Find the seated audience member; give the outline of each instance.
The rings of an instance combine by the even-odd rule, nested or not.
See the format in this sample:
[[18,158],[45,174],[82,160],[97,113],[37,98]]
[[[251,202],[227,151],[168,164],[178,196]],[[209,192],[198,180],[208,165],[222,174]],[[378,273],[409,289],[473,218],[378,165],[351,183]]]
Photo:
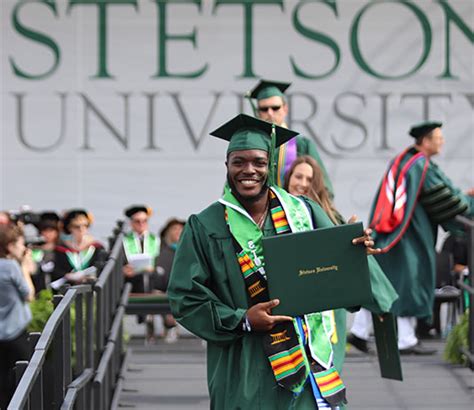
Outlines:
[[42,241],[39,245],[32,245],[32,256],[38,267],[37,270],[32,277],[36,292],[37,293],[46,288],[51,281],[51,273],[54,269],[55,263],[55,249],[59,242],[60,232],[59,226],[60,218],[55,212],[44,212],[40,214],[40,221],[36,226],[38,230],[38,233]]
[[[160,242],[156,235],[149,232],[148,220],[152,213],[152,209],[144,205],[133,205],[124,210],[124,214],[129,220],[131,231],[124,235],[123,244],[127,262],[123,268],[123,272],[126,281],[132,283],[132,293],[143,293],[151,291],[151,276],[155,270],[155,264],[156,258],[159,253]],[[148,315],[146,319],[146,341],[151,343],[155,341],[154,320],[153,315]],[[139,323],[143,323],[144,319],[141,315],[137,317]]]
[[[468,262],[468,245],[466,236],[462,234],[451,234],[446,238],[442,250],[448,252],[452,255],[453,267],[453,284],[457,283],[459,279],[467,283],[470,274],[473,274],[469,271]],[[463,310],[469,307],[469,294],[465,289],[463,292]]]
[[97,275],[106,260],[107,254],[102,244],[95,240],[89,232],[89,228],[94,219],[85,209],[71,209],[65,213],[62,219],[63,230],[67,238],[55,247],[54,255],[55,259],[55,266],[51,273],[52,285],[54,289],[54,282],[63,277],[71,285],[82,283],[90,279],[88,276],[76,277],[73,273],[80,272],[90,267],[96,267],[98,270]]
[[[174,218],[169,220],[160,232],[161,245],[160,249],[160,253],[157,259],[156,266],[157,275],[155,281],[154,288],[164,292],[166,292],[169,280],[170,273],[174,257],[181,234],[185,224],[185,221]],[[176,322],[171,314],[167,314],[163,316],[165,330],[165,341],[168,343],[172,343],[176,341],[178,337]]]
[[467,240],[464,235],[449,235],[445,240],[442,247],[443,251],[447,251],[452,255],[453,259],[453,272],[460,275],[468,275],[468,249]]
[[[132,292],[137,293],[142,293],[150,291],[149,274],[154,271],[155,259],[159,252],[160,242],[156,235],[149,232],[148,220],[152,214],[152,210],[144,205],[132,205],[124,211],[125,216],[129,219],[131,231],[124,235],[123,244],[127,262],[123,269],[123,272],[127,281],[133,283]],[[145,255],[149,256],[149,262],[146,267],[139,260],[145,260]],[[138,257],[143,255],[143,258]],[[149,275],[143,275],[145,273]]]
[[[444,298],[450,294],[456,297],[457,292],[460,292],[462,296],[460,306],[460,312],[464,311],[469,305],[469,292],[457,289],[459,280],[466,281],[469,275],[468,262],[468,251],[467,240],[462,230],[458,231],[450,234],[444,240],[441,253],[441,261],[443,261],[443,255],[449,258],[448,265],[452,265],[451,270],[446,266],[442,266],[440,270],[437,265],[436,274],[436,291],[442,292],[442,299],[435,298],[432,317],[426,318],[418,318],[417,329],[417,337],[421,339],[430,339],[442,336],[440,308]],[[449,331],[449,326],[444,330]],[[437,263],[440,262],[437,258]]]
[[6,409],[15,389],[15,382],[14,365],[17,360],[29,360],[29,349],[26,330],[31,318],[31,313],[27,302],[32,301],[34,297],[34,288],[30,275],[35,267],[31,257],[31,252],[26,249],[21,229],[17,226],[11,225],[1,225],[0,230],[0,409]]
[[8,225],[12,223],[9,213],[5,211],[0,211],[0,226],[4,225]]

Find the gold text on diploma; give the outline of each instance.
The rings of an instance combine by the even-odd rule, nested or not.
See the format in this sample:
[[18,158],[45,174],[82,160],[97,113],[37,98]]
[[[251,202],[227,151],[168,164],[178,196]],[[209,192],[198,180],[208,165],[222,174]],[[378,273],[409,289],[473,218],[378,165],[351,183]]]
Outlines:
[[300,269],[299,271],[299,275],[297,276],[302,276],[312,274],[323,272],[334,271],[338,271],[338,266],[336,265],[330,265],[332,266],[315,267],[317,268],[309,269]]

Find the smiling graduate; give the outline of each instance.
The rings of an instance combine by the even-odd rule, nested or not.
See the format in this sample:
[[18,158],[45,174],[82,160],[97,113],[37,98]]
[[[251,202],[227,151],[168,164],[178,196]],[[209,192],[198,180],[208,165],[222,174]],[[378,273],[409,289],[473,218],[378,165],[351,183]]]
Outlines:
[[[346,401],[346,390],[340,375],[345,345],[339,334],[345,330],[332,311],[314,313],[297,318],[272,314],[272,308],[278,305],[279,300],[269,298],[262,247],[263,237],[333,226],[331,222],[320,206],[310,200],[294,197],[275,185],[274,150],[297,134],[293,131],[241,114],[210,134],[229,142],[226,159],[227,183],[222,197],[200,213],[190,217],[178,245],[168,289],[170,304],[176,320],[193,333],[207,341],[208,381],[212,409],[289,409],[341,408]],[[381,271],[374,268],[375,263],[370,257],[369,264],[377,277],[372,310],[387,312],[396,296],[392,287]],[[356,240],[356,246],[366,246],[370,254],[372,243],[366,235]]]

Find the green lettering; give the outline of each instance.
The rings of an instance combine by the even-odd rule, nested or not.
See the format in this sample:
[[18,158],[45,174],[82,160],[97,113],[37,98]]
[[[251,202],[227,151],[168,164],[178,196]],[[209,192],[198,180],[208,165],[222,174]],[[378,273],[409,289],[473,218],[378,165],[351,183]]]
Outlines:
[[[242,5],[244,12],[244,69],[241,78],[255,78],[256,76],[253,70],[253,5],[278,5],[282,11],[284,9],[283,0],[216,0],[213,11],[214,13],[218,6],[223,5]],[[281,33],[276,32],[276,35],[281,35]]]
[[[340,60],[340,50],[336,42],[329,37],[319,32],[311,30],[302,24],[299,19],[299,12],[302,6],[310,2],[307,0],[302,0],[295,8],[293,14],[293,24],[295,28],[299,33],[308,38],[317,42],[319,42],[327,46],[333,50],[335,59],[334,63],[331,69],[324,73],[320,74],[309,74],[305,72],[296,65],[294,58],[290,56],[290,61],[295,75],[307,79],[321,79],[330,76],[338,67]],[[333,10],[335,15],[338,16],[337,6],[335,2],[331,0],[316,0],[317,2],[321,2],[329,6]]]
[[[22,78],[32,80],[39,80],[52,75],[57,68],[60,62],[60,51],[56,42],[50,37],[37,31],[34,31],[28,28],[21,23],[18,16],[20,9],[28,4],[32,4],[34,2],[18,2],[15,6],[12,13],[12,22],[15,29],[18,33],[31,40],[46,46],[51,50],[54,56],[54,62],[50,69],[40,74],[34,74],[28,73],[19,68],[11,56],[9,59],[10,64],[15,75]],[[57,18],[57,12],[55,0],[40,0],[35,2],[37,4],[42,4],[48,7]]]
[[[193,72],[183,73],[170,73],[167,68],[167,42],[172,40],[177,41],[190,41],[195,49],[197,45],[196,38],[196,30],[195,26],[190,34],[168,34],[167,27],[167,4],[176,4],[177,2],[170,0],[153,0],[157,5],[159,12],[158,39],[159,44],[158,63],[158,73],[153,77],[182,78],[196,78],[202,76],[208,67],[207,63],[201,68]],[[200,12],[203,4],[201,0],[180,0],[179,4],[196,4]]]
[[445,0],[440,0],[436,1],[441,5],[445,13],[445,60],[446,64],[444,72],[438,78],[448,78],[455,79],[459,77],[451,75],[450,64],[451,61],[450,56],[451,44],[450,27],[451,27],[450,23],[453,22],[470,41],[474,44],[474,30],[470,30],[466,24],[460,17],[451,7]]
[[67,11],[68,14],[72,8],[77,5],[93,5],[97,6],[98,14],[98,71],[96,75],[91,78],[114,78],[109,73],[107,69],[107,5],[133,5],[136,11],[137,9],[137,0],[69,0]]
[[[421,10],[411,2],[407,0],[382,0],[380,1],[368,3],[357,15],[351,28],[351,49],[355,60],[361,69],[365,72],[379,79],[392,80],[402,79],[410,76],[420,69],[427,59],[431,48],[432,34],[431,28],[428,20]],[[394,76],[378,73],[370,67],[362,55],[362,53],[359,45],[358,36],[359,27],[362,16],[370,7],[388,2],[398,3],[407,7],[413,12],[420,22],[423,32],[424,37],[423,54],[413,69],[404,74]]]

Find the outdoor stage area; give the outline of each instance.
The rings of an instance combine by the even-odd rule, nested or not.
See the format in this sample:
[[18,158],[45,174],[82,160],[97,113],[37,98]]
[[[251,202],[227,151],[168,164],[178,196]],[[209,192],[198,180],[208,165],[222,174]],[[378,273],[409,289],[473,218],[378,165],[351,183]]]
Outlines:
[[[347,354],[343,375],[348,390],[349,410],[397,410],[430,409],[471,410],[474,397],[474,379],[472,371],[466,367],[450,365],[442,359],[445,340],[425,341],[427,346],[437,348],[437,354],[432,356],[402,356],[404,382],[381,379],[376,356],[368,356],[351,348]],[[126,328],[130,338],[129,348],[130,354],[119,403],[122,408],[173,410],[183,410],[187,409],[200,410],[209,409],[210,404],[207,390],[206,375],[206,348],[203,342],[184,331],[182,337],[174,344],[166,344],[162,339],[158,339],[156,344],[145,346],[143,337],[144,331],[142,327],[137,325],[133,316],[127,316]]]

